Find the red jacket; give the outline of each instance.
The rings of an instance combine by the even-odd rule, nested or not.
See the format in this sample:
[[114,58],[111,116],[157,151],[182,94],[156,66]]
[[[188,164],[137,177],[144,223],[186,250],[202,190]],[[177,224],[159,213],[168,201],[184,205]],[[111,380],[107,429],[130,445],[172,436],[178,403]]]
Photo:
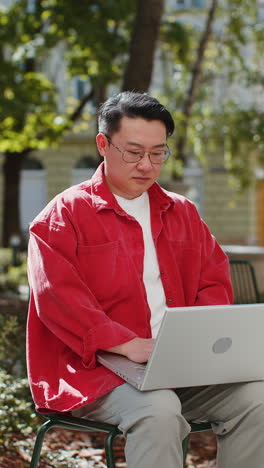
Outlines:
[[[29,380],[37,411],[68,411],[93,401],[124,382],[121,378],[97,363],[95,354],[98,349],[106,349],[137,337],[151,338],[150,313],[143,281],[143,259],[144,249],[142,231],[137,221],[122,210],[106,185],[102,163],[91,180],[70,188],[52,200],[33,222],[30,229],[29,256],[29,275],[31,294],[28,320],[27,353]],[[181,306],[224,304],[232,301],[232,289],[229,277],[229,261],[200,217],[194,205],[182,196],[167,192],[155,183],[149,190],[152,229],[167,303],[170,307]]]

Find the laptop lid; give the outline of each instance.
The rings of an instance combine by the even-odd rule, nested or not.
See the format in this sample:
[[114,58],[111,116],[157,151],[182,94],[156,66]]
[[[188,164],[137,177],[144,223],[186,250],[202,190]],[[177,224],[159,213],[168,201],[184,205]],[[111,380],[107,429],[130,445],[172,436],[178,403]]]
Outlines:
[[[127,358],[109,353],[103,353],[103,358],[98,357],[99,361],[121,376],[127,381],[141,390],[146,390],[195,386],[237,382],[255,380],[262,380],[264,376],[264,363],[263,359],[264,351],[263,329],[264,325],[264,304],[247,304],[243,305],[208,306],[198,307],[167,308],[152,353],[144,371],[142,365],[134,363],[127,365]],[[111,365],[107,363],[107,354],[110,354]],[[131,376],[131,372],[137,376]],[[120,371],[120,360],[122,362]]]

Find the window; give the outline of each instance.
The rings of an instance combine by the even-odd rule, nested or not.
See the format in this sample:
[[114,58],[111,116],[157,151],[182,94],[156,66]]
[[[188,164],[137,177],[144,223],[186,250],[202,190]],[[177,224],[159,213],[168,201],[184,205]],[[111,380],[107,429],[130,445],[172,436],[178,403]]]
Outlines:
[[47,189],[46,172],[41,162],[39,160],[29,157],[24,161],[20,177],[19,194],[19,201],[20,217],[21,229],[27,239],[29,224],[42,209],[43,209],[47,202]]
[[75,77],[74,80],[74,85],[75,87],[74,94],[77,99],[82,99],[82,97],[86,94],[90,92],[91,88],[91,86],[88,80],[83,80],[83,79],[79,77]]
[[175,0],[174,4],[176,9],[189,9],[200,8],[204,8],[205,6],[205,0]]
[[[73,87],[73,97],[78,100],[80,100],[85,96],[90,94],[92,90],[91,84],[90,84],[89,80],[85,80],[77,76],[75,77],[74,77],[72,81]],[[96,106],[95,105],[93,97],[92,96],[86,104],[85,108],[87,112],[92,114],[96,114],[97,110]]]
[[22,166],[22,170],[39,170],[43,169],[43,167],[42,163],[38,160],[34,158],[28,156],[24,161]]
[[261,23],[262,22],[264,21],[264,0],[259,0],[258,9],[258,19]]
[[75,185],[80,183],[86,180],[91,178],[95,171],[97,166],[98,166],[98,162],[94,156],[90,155],[86,156],[84,156],[80,158],[77,162],[75,166],[72,170],[72,185]]
[[75,166],[76,169],[83,169],[87,168],[92,169],[96,169],[98,165],[98,162],[95,157],[91,155],[86,155],[88,156],[82,156],[77,162]]

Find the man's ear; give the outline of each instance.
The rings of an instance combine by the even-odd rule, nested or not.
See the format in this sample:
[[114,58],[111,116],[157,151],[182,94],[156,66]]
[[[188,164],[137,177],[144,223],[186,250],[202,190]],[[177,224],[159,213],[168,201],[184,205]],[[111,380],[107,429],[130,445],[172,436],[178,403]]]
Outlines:
[[106,148],[108,144],[107,139],[104,134],[100,133],[96,135],[96,141],[99,154],[103,157],[107,156],[106,155]]

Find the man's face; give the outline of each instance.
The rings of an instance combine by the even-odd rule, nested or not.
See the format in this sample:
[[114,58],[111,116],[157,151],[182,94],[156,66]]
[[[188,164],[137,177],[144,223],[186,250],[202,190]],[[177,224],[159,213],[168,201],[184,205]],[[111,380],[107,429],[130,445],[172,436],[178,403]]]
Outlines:
[[[120,130],[111,136],[111,144],[108,140],[102,133],[98,134],[96,139],[99,152],[105,159],[105,174],[107,183],[110,190],[115,194],[127,199],[132,199],[137,197],[150,188],[160,174],[161,164],[152,164],[147,153],[149,151],[154,151],[158,149],[164,149],[166,146],[166,128],[163,122],[158,120],[153,120],[149,121],[142,118],[136,118],[122,117],[120,124]],[[133,148],[135,151],[142,150],[146,151],[143,158],[139,161],[135,163],[125,162],[120,151],[129,150],[133,151]]]

